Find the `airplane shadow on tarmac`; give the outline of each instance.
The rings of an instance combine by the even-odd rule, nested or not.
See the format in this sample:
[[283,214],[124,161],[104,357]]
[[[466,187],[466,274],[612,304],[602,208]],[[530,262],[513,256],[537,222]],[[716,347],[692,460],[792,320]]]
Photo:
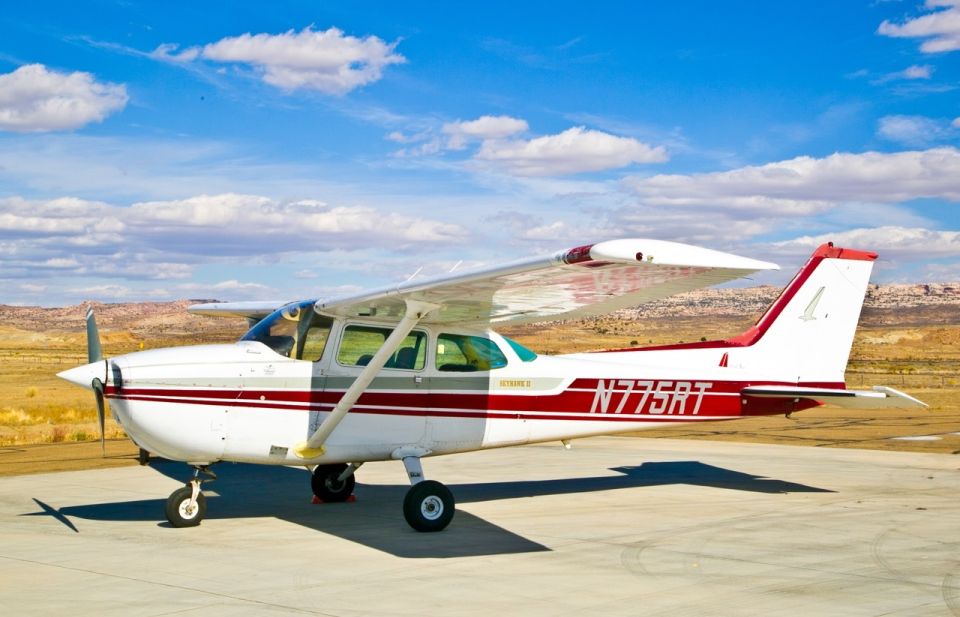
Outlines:
[[[358,482],[355,491],[357,503],[314,505],[310,503],[309,477],[303,469],[244,464],[223,464],[215,467],[219,480],[204,487],[209,491],[207,519],[236,519],[274,517],[349,540],[403,558],[442,558],[547,551],[546,547],[459,509],[452,524],[443,533],[423,534],[411,530],[403,520],[401,505],[408,486],[363,484]],[[646,462],[640,465],[613,468],[619,475],[532,481],[455,484],[450,485],[458,504],[551,495],[577,494],[601,491],[678,484],[684,484],[772,494],[833,491],[744,473],[692,461],[672,462]],[[147,500],[116,502],[55,508],[34,498],[42,510],[28,515],[51,515],[74,531],[80,533],[70,518],[98,521],[163,521],[165,497]],[[178,481],[190,475],[185,464],[155,459],[151,464],[154,469]]]

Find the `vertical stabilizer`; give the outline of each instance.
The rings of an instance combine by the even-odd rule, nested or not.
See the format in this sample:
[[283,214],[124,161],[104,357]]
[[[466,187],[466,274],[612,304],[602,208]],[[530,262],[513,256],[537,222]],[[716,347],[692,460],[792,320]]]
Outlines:
[[779,378],[800,384],[843,384],[845,370],[876,253],[834,247],[832,243],[820,246],[755,326],[729,342],[750,347],[745,364],[769,367]]

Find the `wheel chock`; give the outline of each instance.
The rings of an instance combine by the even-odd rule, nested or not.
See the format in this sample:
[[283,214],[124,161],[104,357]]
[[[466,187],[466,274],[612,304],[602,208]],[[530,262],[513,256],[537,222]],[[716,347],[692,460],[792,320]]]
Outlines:
[[[311,504],[316,505],[322,505],[328,502],[325,502],[315,495],[313,495],[311,500]],[[354,503],[356,500],[356,496],[352,493],[343,503]]]

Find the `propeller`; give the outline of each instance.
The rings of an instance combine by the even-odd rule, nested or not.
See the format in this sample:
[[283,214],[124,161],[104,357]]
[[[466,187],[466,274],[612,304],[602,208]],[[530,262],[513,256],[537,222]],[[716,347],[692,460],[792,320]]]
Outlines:
[[99,430],[102,455],[105,458],[105,409],[104,386],[103,382],[98,378],[94,378],[91,385],[95,394],[97,406]]
[[[100,339],[95,319],[93,307],[87,309],[86,318],[88,364],[104,361]],[[96,376],[91,382],[91,386],[96,398],[100,439],[102,454],[105,458],[105,407],[104,382]]]

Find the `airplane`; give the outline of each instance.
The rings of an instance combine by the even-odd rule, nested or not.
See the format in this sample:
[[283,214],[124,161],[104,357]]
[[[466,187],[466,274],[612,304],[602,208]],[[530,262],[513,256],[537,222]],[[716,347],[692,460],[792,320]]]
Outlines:
[[196,315],[244,317],[253,325],[237,343],[154,349],[104,359],[92,309],[87,314],[88,364],[63,371],[57,376],[95,392],[102,439],[106,399],[113,417],[140,449],[193,466],[193,478],[167,498],[164,515],[173,527],[198,526],[207,512],[201,484],[217,477],[208,467],[222,461],[302,466],[310,470],[313,494],[324,502],[343,502],[352,496],[357,468],[369,461],[402,460],[410,485],[401,506],[406,521],[415,531],[436,532],[446,528],[455,514],[455,497],[444,484],[424,477],[422,458],[546,441],[562,441],[687,423],[791,413],[824,405],[861,409],[926,407],[920,400],[884,386],[862,391],[845,389],[844,373],[876,253],[824,244],[818,248],[752,328],[729,339],[549,356],[539,354],[490,329],[495,325],[539,322],[604,314],[683,292],[742,278],[757,271],[779,269],[775,264],[690,245],[651,239],[614,239],[496,266],[458,271],[349,296],[284,303],[269,302],[205,303],[187,308]]

